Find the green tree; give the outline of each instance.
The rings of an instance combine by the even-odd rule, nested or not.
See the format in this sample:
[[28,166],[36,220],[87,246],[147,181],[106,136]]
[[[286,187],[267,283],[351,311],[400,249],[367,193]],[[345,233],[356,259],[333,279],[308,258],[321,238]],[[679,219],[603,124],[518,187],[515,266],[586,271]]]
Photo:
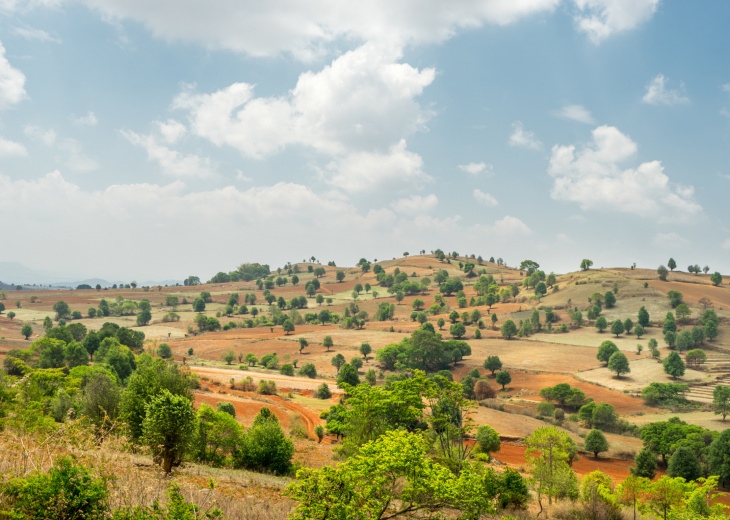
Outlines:
[[612,323],[611,328],[611,333],[616,335],[616,337],[619,337],[619,335],[623,334],[625,330],[623,322],[619,319],[617,319]]
[[286,319],[282,324],[282,328],[285,333],[285,335],[287,335],[295,330],[295,327],[293,323],[290,319]]
[[201,313],[205,310],[206,306],[205,301],[201,298],[196,298],[193,302],[192,307],[195,312]]
[[510,373],[506,370],[502,370],[496,374],[496,382],[501,385],[502,385],[502,390],[504,390],[506,385],[510,383],[511,381],[511,377]]
[[341,353],[337,353],[331,360],[331,364],[336,368],[338,373],[343,365],[344,365],[346,361],[344,357]]
[[581,262],[580,266],[581,270],[585,271],[589,270],[592,265],[593,265],[593,261],[592,261],[588,259],[583,259]]
[[578,487],[575,475],[568,465],[571,455],[575,453],[575,444],[566,433],[554,427],[536,428],[526,440],[527,450],[526,455],[531,468],[537,496],[539,503],[547,495],[550,505],[554,499],[566,496],[577,497]]
[[423,511],[438,515],[443,509],[459,510],[468,518],[479,518],[494,511],[493,501],[497,490],[490,486],[494,480],[490,469],[484,479],[469,470],[458,476],[433,460],[428,454],[427,442],[419,435],[405,431],[389,431],[374,441],[363,445],[357,457],[351,457],[336,468],[304,469],[298,473],[297,480],[288,486],[286,495],[298,502],[290,516],[291,520],[308,520],[312,518],[333,519],[382,519],[410,517]]
[[608,369],[616,373],[619,378],[623,375],[621,374],[630,373],[629,362],[626,355],[621,352],[614,352],[610,357],[607,365]]
[[466,334],[466,328],[464,324],[460,322],[451,325],[450,329],[450,333],[454,338],[459,339]]
[[441,317],[437,319],[437,324],[439,328],[439,330],[442,330],[445,324],[445,320]]
[[367,361],[368,356],[372,351],[371,347],[369,343],[362,343],[359,349],[360,352],[365,360]]
[[643,448],[635,457],[635,466],[630,468],[631,474],[636,477],[640,477],[649,479],[653,479],[656,473],[657,464],[656,459],[656,454],[648,448]]
[[517,334],[517,328],[513,320],[507,320],[502,324],[500,331],[502,336],[507,338],[508,340]]
[[672,272],[676,267],[677,265],[674,259],[672,258],[670,258],[667,264],[667,266]]
[[544,296],[547,292],[547,288],[545,283],[541,281],[535,286],[535,296],[540,297]]
[[342,387],[343,383],[354,387],[360,384],[359,376],[356,369],[350,363],[344,363],[340,369],[337,376],[337,385]]
[[651,484],[646,495],[647,502],[656,513],[663,515],[663,519],[667,520],[667,516],[668,512],[683,505],[686,489],[686,485],[683,479],[679,478],[674,478],[664,475],[657,481]]
[[136,324],[139,326],[144,326],[148,324],[151,320],[152,316],[151,317],[151,312],[148,310],[143,310],[137,315],[136,320]]
[[718,415],[722,415],[722,420],[725,421],[727,415],[730,414],[730,387],[723,385],[716,385],[713,390],[713,403],[714,413]]
[[30,324],[24,324],[22,328],[21,329],[21,333],[25,338],[27,341],[33,332],[32,327]]
[[330,351],[329,350],[333,345],[333,341],[331,336],[328,335],[324,337],[323,341],[323,345],[326,349],[326,351]]
[[291,468],[291,462],[294,451],[293,442],[286,437],[275,415],[266,407],[262,407],[259,413],[254,419],[253,425],[245,436],[240,451],[234,454],[234,466],[247,468],[256,471],[269,471],[279,474],[287,474]]
[[660,265],[657,269],[657,273],[658,275],[660,280],[665,281],[667,280],[668,271],[666,267],[662,265]]
[[477,428],[475,438],[482,453],[492,453],[500,451],[501,443],[499,433],[493,428],[487,425],[482,425]]
[[680,353],[684,351],[689,350],[694,344],[691,332],[687,330],[682,330],[676,337],[676,346]]
[[89,355],[83,345],[75,341],[70,342],[64,348],[64,357],[69,368],[73,368],[79,366],[85,366],[89,364]]
[[677,352],[672,352],[663,360],[664,371],[674,379],[676,380],[679,377],[683,376],[685,372],[685,364],[684,362]]
[[669,461],[668,468],[668,473],[670,477],[680,477],[688,481],[694,481],[702,476],[702,472],[698,458],[693,449],[689,447],[683,446],[676,449]]
[[616,298],[613,292],[614,291],[609,291],[605,293],[604,299],[604,303],[606,308],[611,308],[615,306],[616,302]]
[[182,396],[173,394],[167,390],[163,390],[160,394],[152,398],[145,408],[146,415],[142,425],[145,440],[153,454],[154,460],[159,462],[166,473],[170,473],[173,466],[179,464],[190,447],[195,432],[195,415],[190,400]]
[[708,463],[710,474],[719,476],[720,482],[725,487],[730,481],[730,429],[724,429],[712,442],[709,451]]
[[599,453],[608,451],[610,446],[604,434],[600,430],[592,429],[585,438],[585,450],[594,454],[594,458],[598,458]]
[[62,300],[57,300],[59,301],[55,302],[52,308],[56,315],[55,319],[57,321],[63,318],[67,318],[70,314],[70,309],[67,303]]
[[311,363],[307,363],[301,367],[298,371],[299,375],[308,377],[313,379],[317,377],[317,373],[315,365]]
[[720,273],[718,272],[714,272],[711,276],[710,280],[715,286],[719,286],[722,282],[722,277]]
[[676,307],[675,311],[677,319],[680,323],[686,323],[691,314],[691,310],[689,308],[685,303],[681,303]]
[[596,358],[600,361],[607,364],[611,356],[619,350],[615,343],[609,340],[605,340],[607,341],[602,342],[598,350]]
[[595,326],[601,334],[607,327],[608,326],[606,318],[603,316],[598,316],[598,317],[595,322]]
[[485,369],[490,370],[493,376],[496,371],[502,369],[502,362],[498,356],[488,356],[483,365]]
[[639,310],[638,313],[638,322],[641,326],[645,328],[650,326],[650,316],[648,312],[643,305]]
[[637,337],[637,339],[641,337],[644,334],[645,330],[644,328],[641,324],[637,324],[634,328],[634,333]]

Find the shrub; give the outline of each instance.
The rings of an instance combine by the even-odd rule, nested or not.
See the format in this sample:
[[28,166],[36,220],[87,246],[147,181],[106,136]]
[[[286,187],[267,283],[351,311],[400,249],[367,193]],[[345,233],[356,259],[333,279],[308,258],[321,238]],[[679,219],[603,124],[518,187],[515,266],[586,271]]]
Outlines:
[[172,357],[172,351],[170,346],[166,343],[162,343],[158,346],[157,351],[157,355],[162,358],[166,359]]
[[287,364],[282,365],[280,369],[280,373],[283,375],[289,376],[293,376],[294,374],[294,368],[292,364],[287,363]]
[[46,473],[39,473],[23,478],[12,478],[1,487],[6,500],[5,507],[10,518],[57,519],[100,519],[106,517],[107,505],[107,486],[104,480],[93,477],[87,468],[77,464],[70,457],[63,457]]
[[539,415],[544,417],[548,417],[553,415],[555,410],[555,404],[548,402],[540,402],[537,407],[537,411]]
[[480,401],[486,399],[491,399],[495,397],[496,393],[493,387],[485,380],[479,380],[475,383],[474,390],[475,398]]
[[235,418],[236,416],[235,407],[232,403],[228,402],[218,402],[217,405],[217,411],[222,412],[228,413],[230,415]]
[[299,369],[299,375],[306,376],[313,379],[317,377],[317,373],[316,368],[313,363],[307,363]]
[[322,383],[318,388],[314,396],[320,399],[327,399],[331,398],[332,394],[327,383]]
[[258,389],[258,393],[264,395],[277,395],[277,390],[276,383],[273,381],[266,381],[262,379],[259,382]]
[[291,468],[291,461],[294,450],[292,441],[286,437],[278,421],[268,408],[263,407],[254,420],[254,424],[245,436],[240,450],[234,454],[234,466],[246,468],[256,471],[271,471],[278,474],[287,474]]

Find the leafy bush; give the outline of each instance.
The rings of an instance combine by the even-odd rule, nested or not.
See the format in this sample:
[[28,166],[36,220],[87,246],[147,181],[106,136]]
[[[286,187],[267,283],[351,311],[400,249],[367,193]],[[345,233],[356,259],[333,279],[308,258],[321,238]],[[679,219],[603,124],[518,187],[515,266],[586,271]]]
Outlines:
[[9,518],[56,519],[100,519],[106,517],[107,505],[107,486],[103,479],[93,477],[87,468],[77,464],[71,458],[63,457],[46,473],[37,473],[24,478],[14,478],[4,483],[1,489],[6,498],[6,509],[10,514]]
[[299,375],[306,376],[313,379],[317,377],[317,373],[316,368],[313,363],[307,363],[299,369]]
[[293,376],[294,374],[294,368],[292,364],[288,363],[283,365],[282,365],[280,369],[280,373],[283,375],[289,376]]
[[327,383],[322,383],[318,388],[314,396],[320,399],[328,399],[332,396],[331,392]]
[[258,387],[258,393],[264,395],[276,395],[277,391],[276,383],[274,381],[270,381],[260,380]]

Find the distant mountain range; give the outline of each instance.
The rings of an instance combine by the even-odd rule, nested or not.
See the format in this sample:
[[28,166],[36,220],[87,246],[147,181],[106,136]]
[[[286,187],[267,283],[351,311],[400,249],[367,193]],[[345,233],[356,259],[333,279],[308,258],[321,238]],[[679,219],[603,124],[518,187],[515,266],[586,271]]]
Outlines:
[[[124,281],[120,280],[110,281],[98,278],[79,279],[78,275],[41,270],[35,270],[27,267],[17,262],[10,262],[0,261],[0,290],[14,290],[17,284],[30,288],[41,285],[47,287],[66,287],[75,288],[80,285],[85,284],[94,287],[98,284],[104,287],[110,287],[115,284],[122,284],[131,282],[131,280]],[[138,286],[174,285],[178,283],[182,284],[184,280],[141,281],[137,280]]]

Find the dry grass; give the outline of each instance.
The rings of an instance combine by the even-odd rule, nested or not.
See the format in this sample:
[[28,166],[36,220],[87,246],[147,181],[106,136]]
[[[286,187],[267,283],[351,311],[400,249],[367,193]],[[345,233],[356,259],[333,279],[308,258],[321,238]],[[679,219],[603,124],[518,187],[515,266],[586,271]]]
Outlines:
[[[186,463],[168,476],[152,463],[150,455],[130,453],[125,438],[114,435],[107,436],[99,443],[77,422],[70,422],[60,426],[55,432],[42,436],[30,434],[15,434],[5,431],[0,436],[0,482],[15,477],[24,477],[34,473],[48,471],[61,456],[70,456],[92,471],[93,476],[106,478],[110,484],[108,502],[111,509],[149,506],[158,501],[166,502],[166,491],[172,483],[177,483],[187,500],[196,503],[204,511],[216,507],[222,510],[225,518],[255,520],[284,520],[293,504],[281,494],[289,479],[237,470],[218,469]],[[4,497],[0,496],[0,504],[4,504]]]

